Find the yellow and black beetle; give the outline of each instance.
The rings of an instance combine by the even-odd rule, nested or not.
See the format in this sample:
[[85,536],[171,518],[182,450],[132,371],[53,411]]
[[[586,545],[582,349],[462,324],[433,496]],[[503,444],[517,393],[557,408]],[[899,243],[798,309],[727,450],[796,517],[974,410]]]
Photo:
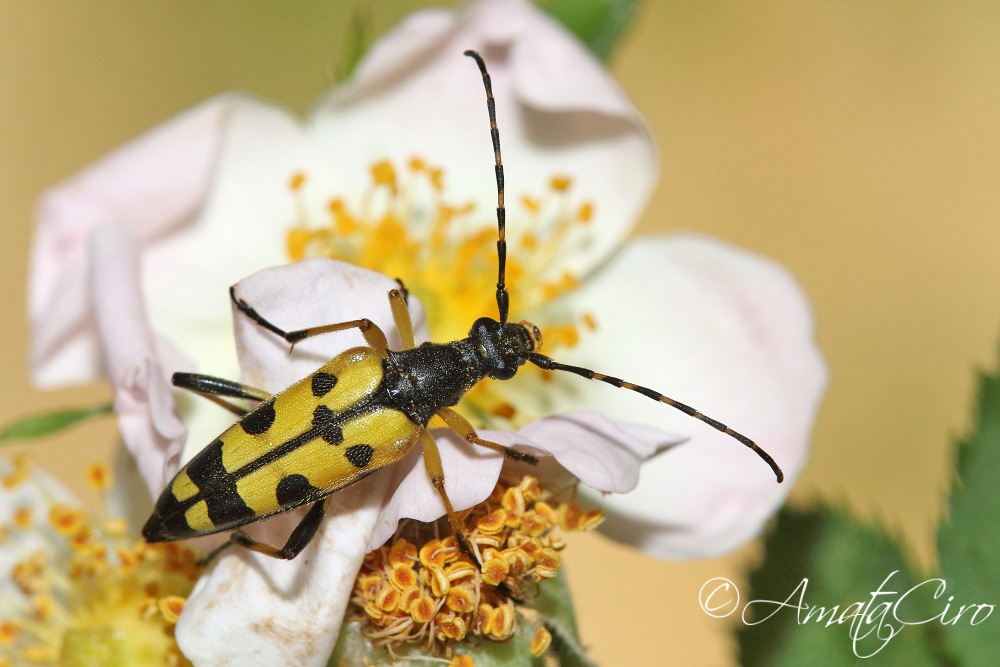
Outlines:
[[[680,410],[737,439],[768,463],[780,483],[784,476],[775,461],[754,442],[725,425],[659,392],[584,368],[562,364],[539,353],[541,334],[532,323],[507,323],[509,300],[505,284],[506,247],[503,168],[490,78],[483,59],[475,51],[465,51],[479,66],[486,92],[497,183],[498,261],[497,301],[500,320],[482,316],[473,323],[467,338],[446,343],[424,343],[417,348],[403,290],[389,291],[392,314],[405,349],[389,351],[384,333],[371,320],[363,319],[287,332],[271,323],[229,289],[238,311],[292,344],[311,336],[350,329],[360,330],[369,346],[348,349],[307,377],[274,396],[239,383],[198,374],[176,373],[173,384],[201,393],[244,415],[182,468],[164,490],[141,534],[149,542],[185,539],[233,529],[294,508],[312,504],[282,548],[260,543],[237,529],[218,551],[234,543],[275,558],[292,559],[311,541],[323,519],[325,497],[402,458],[420,441],[428,474],[439,493],[460,546],[471,554],[447,494],[440,454],[426,426],[435,415],[470,443],[488,447],[516,460],[536,463],[533,456],[481,439],[468,421],[450,407],[483,378],[510,379],[526,361],[550,371],[565,371],[636,392]],[[246,398],[262,402],[254,411],[246,412],[220,397]]]

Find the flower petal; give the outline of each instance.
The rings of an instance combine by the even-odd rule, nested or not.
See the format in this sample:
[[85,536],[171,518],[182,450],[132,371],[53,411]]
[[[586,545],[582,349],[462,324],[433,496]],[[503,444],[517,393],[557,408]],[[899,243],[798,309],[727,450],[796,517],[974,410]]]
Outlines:
[[[188,599],[176,628],[176,638],[183,653],[197,667],[272,667],[276,665],[325,666],[335,643],[354,581],[366,551],[382,498],[380,472],[332,495],[327,502],[327,516],[313,541],[293,561],[281,561],[242,549],[230,549],[199,581]],[[267,530],[254,532],[256,537],[281,545],[289,533],[276,530],[289,522],[269,520]]]
[[[0,552],[0,602],[20,598],[21,594],[10,576],[13,566],[30,554],[37,552],[50,553],[56,545],[56,534],[47,520],[49,510],[55,503],[75,507],[80,504],[59,481],[40,468],[28,464],[27,477],[18,482],[0,484],[0,525],[5,529],[4,544]],[[32,517],[32,529],[26,530],[12,527],[18,510],[30,510]],[[22,464],[15,464],[8,456],[0,457],[0,479],[7,480]]]
[[91,380],[101,373],[101,358],[92,313],[93,304],[86,288],[89,269],[88,238],[99,225],[114,222],[130,227],[138,238],[148,241],[187,222],[202,203],[215,164],[219,138],[230,112],[246,100],[238,96],[228,95],[211,99],[155,129],[45,193],[38,206],[36,234],[31,257],[29,307],[33,330],[32,363],[34,381],[44,386]]
[[143,287],[154,329],[191,357],[198,371],[233,378],[239,368],[233,344],[228,289],[232,284],[256,271],[287,262],[286,233],[295,221],[295,199],[287,188],[290,177],[299,170],[308,170],[311,176],[319,179],[321,170],[311,168],[322,163],[296,116],[280,108],[249,100],[232,110],[218,140],[216,169],[205,200],[186,226],[144,248]]
[[[399,349],[401,345],[388,301],[388,292],[399,287],[395,281],[379,273],[331,259],[318,258],[262,270],[240,281],[235,288],[236,296],[250,305],[263,317],[286,332],[323,325],[367,318],[380,327],[387,337],[390,349]],[[247,383],[275,393],[301,379],[346,349],[367,344],[359,330],[353,329],[316,336],[297,343],[293,349],[284,339],[259,325],[234,307],[233,314],[238,353]],[[417,344],[429,338],[423,309],[417,298],[411,295],[408,304]]]
[[[618,493],[626,493],[634,489],[639,481],[640,467],[651,458],[685,441],[685,437],[671,434],[639,424],[616,423],[597,413],[580,411],[562,413],[535,421],[520,429],[515,437],[511,439],[511,444],[526,444],[549,453],[565,468],[587,486],[598,491]],[[505,438],[494,432],[498,442]]]
[[[563,414],[533,422],[515,433],[479,429],[479,437],[543,457],[537,468],[525,467],[525,473],[563,475],[563,470],[553,466],[553,460],[593,489],[622,493],[633,489],[638,481],[640,465],[648,458],[684,439],[638,425],[616,424],[598,414],[581,412]],[[484,501],[494,489],[504,465],[510,465],[499,454],[467,442],[450,430],[436,429],[432,433],[437,443],[445,473],[445,487],[454,508],[460,511]],[[376,549],[393,534],[400,519],[407,518],[430,522],[444,516],[444,508],[439,495],[431,483],[418,449],[392,468],[387,485],[392,494],[382,511],[369,544],[369,549]]]
[[[583,337],[579,347],[560,353],[560,360],[653,388],[703,411],[755,440],[781,464],[788,481],[779,486],[765,464],[737,441],[670,408],[639,395],[566,374],[558,380],[569,391],[549,393],[555,409],[588,408],[642,422],[672,432],[692,433],[691,441],[654,458],[643,467],[639,487],[630,494],[603,499],[609,519],[602,528],[611,535],[664,557],[694,557],[722,553],[756,535],[782,500],[805,462],[812,422],[827,379],[824,364],[813,339],[813,325],[807,303],[791,276],[777,264],[710,240],[692,236],[643,238],[626,246],[605,268],[560,306],[596,315],[598,334]],[[649,290],[628,299],[641,284]]]
[[[393,535],[400,519],[409,518],[431,523],[446,514],[440,496],[432,484],[424,464],[422,451],[419,446],[410,455],[389,469],[386,487],[390,492],[368,544],[369,551],[377,548]],[[502,456],[488,449],[468,443],[451,431],[437,428],[431,432],[437,444],[445,475],[445,489],[456,511],[468,508],[485,500],[493,490],[499,477],[504,460]]]
[[518,234],[528,231],[516,225],[521,194],[545,192],[550,178],[555,174],[571,176],[574,196],[594,201],[596,214],[588,244],[560,257],[560,268],[582,274],[607,254],[628,231],[645,204],[656,178],[657,158],[649,133],[640,115],[601,64],[555,20],[523,0],[481,0],[449,15],[437,10],[416,13],[372,47],[349,81],[333,90],[319,105],[313,118],[317,135],[335,157],[333,168],[341,170],[343,193],[362,193],[368,185],[367,166],[387,157],[400,161],[416,154],[445,169],[450,195],[461,201],[471,198],[477,203],[480,223],[491,224],[496,197],[481,80],[472,62],[461,54],[467,49],[478,49],[487,62],[493,84],[506,169],[509,230]]
[[187,430],[174,411],[174,404],[166,378],[174,371],[187,370],[190,364],[163,342],[157,344],[147,322],[140,288],[137,245],[130,230],[121,225],[109,224],[98,228],[93,235],[91,243],[91,271],[90,292],[93,296],[94,320],[107,371],[115,391],[115,411],[124,442],[135,459],[143,479],[154,494],[166,484],[167,472],[176,468]]

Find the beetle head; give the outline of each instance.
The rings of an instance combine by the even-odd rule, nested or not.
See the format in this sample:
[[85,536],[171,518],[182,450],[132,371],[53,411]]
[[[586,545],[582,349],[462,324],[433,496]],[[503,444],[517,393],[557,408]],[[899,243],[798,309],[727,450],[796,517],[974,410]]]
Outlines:
[[526,355],[541,347],[541,334],[537,327],[528,322],[510,323],[502,323],[489,317],[481,317],[474,322],[469,333],[470,338],[475,342],[488,376],[496,379],[505,380],[512,378],[520,366],[525,363]]

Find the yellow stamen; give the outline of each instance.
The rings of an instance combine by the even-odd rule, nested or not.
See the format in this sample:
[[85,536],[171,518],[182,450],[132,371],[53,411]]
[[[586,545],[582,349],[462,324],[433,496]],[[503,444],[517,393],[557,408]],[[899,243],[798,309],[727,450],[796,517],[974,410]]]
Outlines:
[[31,527],[33,520],[33,510],[28,507],[17,508],[14,514],[13,520],[16,527],[22,530],[26,530]]
[[62,535],[75,535],[81,532],[84,527],[84,515],[82,510],[55,503],[50,509],[49,514],[49,519],[54,528]]
[[91,464],[87,469],[86,474],[88,484],[94,489],[98,491],[104,491],[108,489],[113,482],[112,473],[107,465],[99,463]]
[[101,524],[103,531],[109,535],[115,537],[121,537],[125,536],[128,530],[128,525],[127,520],[120,518],[105,519]]
[[572,184],[572,180],[569,176],[561,175],[555,175],[550,180],[550,187],[554,190],[560,192],[564,192],[568,190]]
[[398,191],[398,188],[395,169],[389,161],[384,160],[373,165],[371,171],[374,181],[377,185],[388,187],[394,196]]
[[[495,298],[496,266],[496,225],[492,208],[482,211],[467,203],[458,205],[445,199],[443,171],[418,156],[404,162],[407,177],[401,180],[393,164],[384,159],[372,165],[370,177],[373,185],[360,202],[349,204],[339,196],[331,199],[327,223],[318,227],[310,223],[299,201],[297,223],[288,233],[286,241],[289,256],[295,260],[311,257],[331,257],[402,279],[424,306],[433,340],[454,340],[466,337],[472,315],[498,316]],[[575,233],[586,234],[578,223],[593,218],[593,204],[569,200],[570,177],[555,174],[541,196],[517,193],[517,205],[508,209],[508,230],[518,230],[521,235],[507,239],[511,242],[507,263],[506,282],[512,308],[523,312],[535,309],[578,286],[575,276],[554,273]],[[529,421],[536,416],[520,407],[516,412],[507,397],[519,393],[519,383],[534,383],[544,373],[529,365],[511,382],[484,381],[467,393],[458,408],[480,420],[479,426],[512,427]],[[576,322],[543,322],[566,332],[550,342],[555,349],[579,338]],[[374,196],[380,190],[388,190],[389,197]],[[522,220],[516,225],[512,221],[517,215]]]
[[418,623],[426,623],[432,618],[434,610],[434,602],[430,597],[425,595],[412,602],[409,607],[409,612],[414,621]]
[[22,631],[24,626],[11,619],[0,619],[0,643],[4,646],[12,646]]
[[56,606],[56,601],[49,595],[44,594],[34,596],[31,601],[31,613],[35,620],[40,621],[45,621],[51,616]]
[[180,596],[172,595],[158,599],[158,608],[166,620],[170,623],[176,623],[183,609],[186,599]]
[[432,592],[435,597],[439,598],[447,595],[450,590],[450,580],[442,569],[432,565],[423,569],[422,573],[427,573],[426,579],[425,583],[429,583]]
[[313,236],[312,233],[305,229],[294,229],[289,231],[286,237],[286,252],[293,261],[299,261],[305,258],[306,249]]
[[412,604],[422,596],[421,589],[415,585],[408,588],[400,594],[400,598],[398,604],[398,609],[404,612],[408,612]]
[[[13,565],[9,575],[19,592],[0,594],[0,626],[0,654],[6,655],[8,664],[66,665],[107,664],[110,655],[143,656],[141,664],[191,667],[177,649],[172,628],[199,572],[190,551],[178,545],[148,545],[126,535],[119,518],[94,520],[79,509],[59,504],[49,505],[48,518],[53,530],[37,523],[30,525],[43,548]],[[97,488],[104,488],[111,480],[98,465],[87,468],[87,480]],[[147,596],[152,589],[163,592],[156,597]]]
[[443,545],[440,540],[432,540],[421,548],[419,554],[420,562],[426,567],[432,565],[439,567],[444,567],[446,554]]
[[547,327],[541,329],[543,339],[547,344],[558,345],[573,347],[577,345],[579,341],[579,332],[575,326],[569,325],[563,325],[559,326]]
[[415,572],[411,567],[402,565],[393,566],[389,576],[389,580],[398,590],[402,591],[416,584],[417,580]]
[[497,585],[503,581],[507,576],[509,572],[509,567],[506,561],[501,558],[492,558],[483,563],[482,570],[483,581],[491,585]]
[[394,566],[397,565],[403,565],[412,566],[417,558],[417,551],[416,547],[405,540],[400,540],[395,543],[390,551],[389,558],[389,563]]
[[543,655],[548,649],[551,644],[552,637],[549,631],[544,627],[539,627],[531,641],[529,649],[530,653],[537,657]]
[[563,563],[559,550],[566,546],[555,531],[563,516],[577,517],[581,529],[595,522],[600,512],[585,512],[558,499],[561,494],[541,485],[535,477],[525,475],[515,484],[500,481],[485,502],[459,513],[459,519],[482,567],[478,567],[459,549],[453,534],[442,539],[426,533],[432,528],[414,521],[403,525],[389,544],[366,555],[352,594],[352,619],[362,621],[365,636],[392,647],[409,642],[427,641],[435,652],[471,637],[503,641],[513,636],[516,621],[515,604],[505,591],[533,591],[541,581],[555,576]]
[[439,614],[435,619],[439,629],[438,634],[439,639],[461,640],[466,636],[466,625],[464,619],[450,614]]
[[401,597],[400,592],[390,585],[381,590],[375,599],[375,603],[381,611],[390,612],[396,609]]
[[499,532],[504,526],[507,519],[506,512],[501,508],[482,518],[477,523],[477,528],[484,533],[491,534]]
[[513,633],[514,625],[514,617],[512,605],[507,604],[496,608],[492,611],[486,625],[486,633],[496,638],[501,639],[507,638]]
[[503,402],[496,405],[491,409],[491,413],[499,417],[510,420],[515,414],[515,410],[514,406],[507,402]]
[[23,483],[28,477],[27,473],[23,470],[17,469],[16,468],[2,478],[2,484],[4,488],[9,490],[17,487]]
[[466,613],[474,608],[475,600],[475,594],[469,587],[463,586],[455,586],[450,589],[447,596],[446,603],[448,608],[457,613]]
[[431,184],[436,191],[441,192],[444,186],[443,179],[443,171],[440,169],[431,169],[428,173]]

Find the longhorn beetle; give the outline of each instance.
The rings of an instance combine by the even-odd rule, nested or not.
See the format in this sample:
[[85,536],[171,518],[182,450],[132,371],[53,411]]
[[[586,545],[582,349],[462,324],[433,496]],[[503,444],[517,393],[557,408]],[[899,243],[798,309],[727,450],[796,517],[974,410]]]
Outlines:
[[[300,506],[312,505],[281,548],[262,543],[237,530],[206,561],[233,543],[275,558],[293,559],[315,535],[323,519],[325,497],[404,457],[419,441],[427,471],[440,496],[459,545],[471,557],[472,553],[445,489],[445,478],[438,449],[426,426],[434,415],[467,441],[496,451],[513,460],[537,463],[535,457],[480,438],[470,423],[452,408],[468,390],[485,377],[508,381],[526,361],[548,371],[563,371],[633,391],[673,407],[738,440],[766,461],[781,483],[784,474],[771,456],[748,438],[700,412],[651,389],[581,367],[559,363],[539,353],[541,334],[532,323],[508,323],[509,296],[505,286],[506,247],[503,167],[490,77],[479,53],[469,50],[481,73],[486,93],[497,185],[498,273],[496,296],[500,320],[482,316],[473,323],[466,339],[415,346],[413,328],[402,289],[388,291],[391,310],[404,350],[389,350],[384,333],[368,318],[286,332],[266,319],[230,289],[230,296],[238,311],[293,345],[307,337],[358,328],[369,345],[346,350],[308,376],[275,395],[235,382],[200,374],[174,373],[173,384],[205,395],[243,416],[182,468],[164,490],[141,533],[148,542],[171,541],[230,530]],[[254,410],[247,412],[221,397],[250,399],[262,402]]]

